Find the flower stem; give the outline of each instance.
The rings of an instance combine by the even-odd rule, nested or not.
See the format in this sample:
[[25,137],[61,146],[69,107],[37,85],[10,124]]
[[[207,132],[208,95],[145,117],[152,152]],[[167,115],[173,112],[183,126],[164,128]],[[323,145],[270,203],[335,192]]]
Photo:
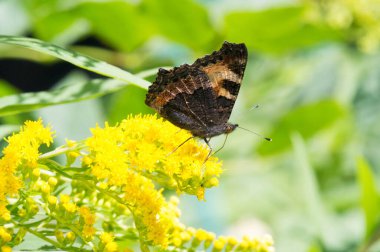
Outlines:
[[67,147],[66,145],[61,145],[63,146],[58,147],[54,150],[43,154],[39,156],[39,159],[46,159],[51,158],[57,156],[61,154],[63,154],[69,151],[79,150],[85,148],[85,147],[84,143],[78,142],[75,146],[71,147]]

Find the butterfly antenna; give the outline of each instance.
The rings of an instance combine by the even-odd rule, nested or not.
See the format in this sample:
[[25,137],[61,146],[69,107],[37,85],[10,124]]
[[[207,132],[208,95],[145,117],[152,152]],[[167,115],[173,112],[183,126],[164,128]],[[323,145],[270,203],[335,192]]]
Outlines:
[[248,110],[250,111],[256,109],[257,109],[261,106],[258,104],[257,104],[253,106]]
[[265,137],[262,135],[258,133],[247,129],[239,126],[236,126],[239,128],[254,134],[260,137],[261,138],[262,138],[268,141],[272,141],[272,139],[267,137]]
[[174,150],[167,154],[167,156],[170,156],[172,154],[187,142],[195,137],[193,136],[192,136],[188,138],[174,149]]

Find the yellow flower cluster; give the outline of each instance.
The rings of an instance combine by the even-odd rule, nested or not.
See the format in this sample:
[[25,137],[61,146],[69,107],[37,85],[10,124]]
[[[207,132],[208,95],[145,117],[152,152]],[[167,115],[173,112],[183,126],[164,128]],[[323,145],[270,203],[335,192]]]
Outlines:
[[[113,252],[119,250],[113,234],[101,231],[101,226],[106,230],[119,230],[110,228],[120,223],[113,218],[118,207],[123,213],[127,212],[125,220],[133,217],[134,225],[128,228],[134,232],[137,230],[142,250],[147,250],[150,245],[160,249],[175,249],[194,250],[201,247],[215,251],[242,251],[271,252],[273,242],[268,238],[245,238],[240,242],[231,237],[216,236],[212,233],[200,229],[186,228],[180,221],[179,199],[173,196],[167,201],[163,195],[164,188],[169,188],[195,195],[200,199],[204,198],[205,188],[218,185],[218,177],[222,171],[221,164],[216,157],[212,156],[206,160],[209,152],[208,148],[193,139],[176,148],[191,136],[188,132],[181,130],[169,123],[150,115],[130,117],[114,128],[106,124],[105,128],[96,127],[92,132],[93,136],[86,140],[87,154],[83,154],[83,144],[78,149],[74,141],[67,141],[67,145],[71,149],[61,148],[41,157],[38,149],[40,145],[52,143],[53,134],[49,127],[43,127],[42,121],[27,121],[19,133],[11,136],[6,139],[9,144],[3,151],[4,156],[0,160],[0,217],[7,222],[12,217],[7,209],[7,197],[18,193],[19,187],[24,187],[24,205],[20,204],[17,214],[24,222],[39,213],[46,212],[48,223],[39,223],[29,229],[32,234],[39,236],[39,228],[50,228],[55,235],[55,244],[68,248],[75,245],[78,240],[100,251]],[[27,230],[20,229],[15,235],[13,231],[0,226],[0,251],[11,251],[11,247],[26,234]],[[65,153],[68,159],[65,167],[48,158]],[[68,181],[72,182],[70,195],[64,194],[57,195],[61,186]],[[78,156],[82,156],[84,168],[78,169],[71,166]],[[107,219],[111,202],[122,203],[112,208],[112,218]],[[103,219],[105,226],[99,224],[92,209],[99,210],[99,219]],[[93,176],[86,174],[82,177],[82,173],[90,172]],[[26,177],[28,182],[21,182]],[[15,224],[19,218],[14,218]],[[118,239],[123,235],[117,234]]]
[[91,131],[93,135],[85,142],[91,152],[84,159],[84,163],[91,167],[91,171],[99,180],[107,182],[109,186],[119,186],[124,194],[124,199],[134,215],[137,226],[141,234],[145,236],[147,240],[164,247],[168,245],[168,231],[174,227],[178,221],[177,218],[179,214],[177,209],[172,202],[166,202],[160,190],[156,190],[152,179],[164,187],[174,188],[179,192],[184,191],[198,196],[198,198],[203,199],[205,187],[210,187],[218,184],[217,178],[222,171],[221,164],[216,157],[211,157],[205,162],[207,156],[209,152],[208,148],[192,139],[173,152],[173,150],[191,136],[188,132],[182,131],[170,123],[151,115],[130,117],[114,128],[106,124],[104,128],[97,127]]
[[94,227],[93,226],[95,223],[95,216],[90,210],[88,207],[83,206],[79,208],[79,212],[82,219],[83,224],[82,233],[85,239],[91,240],[94,235],[96,231]]
[[113,235],[109,233],[105,232],[101,234],[100,238],[101,242],[104,247],[104,252],[114,252],[118,251],[118,247],[116,242],[113,241],[114,239]]
[[367,52],[373,52],[380,48],[380,2],[377,0],[317,0],[304,0],[309,4],[308,13],[308,18],[318,22],[325,21],[332,27],[338,29],[348,32],[349,39],[350,41],[354,40],[362,51]]
[[[50,206],[50,209],[56,213],[54,215],[60,225],[66,226],[73,227],[73,230],[78,230],[77,234],[81,236],[83,240],[88,241],[93,240],[96,230],[94,227],[95,221],[96,223],[95,214],[88,207],[84,206],[79,207],[74,203],[71,200],[70,196],[66,194],[60,194],[58,205],[57,204],[57,198],[54,196],[48,196],[47,200]],[[63,233],[59,232],[58,233],[57,239],[64,243]],[[65,235],[70,240],[70,236],[75,237],[75,234],[70,232]],[[58,237],[62,237],[60,239]]]
[[[146,175],[151,178],[175,189],[196,195],[201,187],[210,187],[218,184],[217,177],[222,173],[221,164],[217,158],[212,156],[205,162],[207,156],[209,152],[207,147],[199,144],[196,140],[192,139],[176,150],[176,148],[192,135],[186,131],[181,130],[170,123],[151,115],[130,117],[117,126],[111,128],[107,123],[104,129],[98,127],[92,130],[93,137],[89,138],[86,143],[92,152],[89,156],[91,160],[86,162],[91,163],[93,174],[100,178],[108,178],[110,173],[120,173],[127,168]],[[113,178],[110,184],[117,185],[125,183],[125,178],[118,176]]]
[[[90,145],[94,155],[92,165],[91,165],[93,174],[100,179],[106,179],[109,185],[113,185],[120,186],[124,194],[124,200],[132,212],[135,219],[136,225],[140,233],[145,239],[154,243],[165,247],[167,244],[167,235],[173,224],[173,215],[167,211],[168,205],[165,200],[160,191],[156,190],[152,181],[146,178],[130,168],[128,164],[125,160],[125,153],[119,151],[118,140],[114,139],[116,141],[109,146],[110,137],[116,128],[106,127],[103,131],[97,128],[97,132],[93,132],[94,136],[92,140],[96,139],[100,146]],[[117,152],[120,156],[115,155]]]
[[40,145],[46,144],[48,147],[53,140],[53,134],[50,127],[44,127],[40,118],[38,121],[26,121],[24,125],[21,128],[20,132],[7,138],[8,146],[3,149],[4,156],[0,159],[0,217],[3,217],[9,214],[7,208],[6,210],[7,201],[6,197],[10,195],[14,195],[18,193],[18,191],[22,185],[22,182],[16,174],[20,166],[30,168],[30,171],[37,167],[37,161],[40,154],[39,149]]
[[201,250],[207,250],[212,247],[212,251],[243,251],[266,252],[274,252],[273,241],[272,237],[268,235],[261,237],[252,237],[244,236],[240,243],[235,237],[229,236],[217,236],[213,233],[202,229],[186,228],[188,229],[178,228],[173,233],[171,239],[170,244],[177,248],[185,249],[189,250],[190,249],[194,250],[197,248],[204,248]]
[[12,237],[10,233],[8,232],[7,231],[5,228],[0,226],[0,245],[4,244],[2,243],[6,243],[10,241],[11,241]]
[[[93,174],[100,178],[108,178],[110,173],[114,173],[123,174],[120,171],[126,168],[134,170],[149,177],[157,182],[167,188],[173,188],[180,192],[184,192],[198,196],[202,200],[204,196],[204,188],[212,187],[218,185],[218,181],[217,177],[222,173],[221,164],[216,157],[212,156],[205,162],[206,158],[209,154],[209,150],[207,146],[201,145],[194,139],[190,140],[177,149],[177,147],[192,135],[188,132],[180,129],[168,122],[158,118],[154,115],[146,115],[131,117],[122,121],[120,125],[111,128],[107,123],[104,129],[98,127],[92,130],[93,136],[87,140],[87,144],[90,148],[92,152],[92,166]],[[121,176],[117,176],[109,184],[119,185],[125,182],[125,178]],[[107,160],[107,165],[102,161]]]

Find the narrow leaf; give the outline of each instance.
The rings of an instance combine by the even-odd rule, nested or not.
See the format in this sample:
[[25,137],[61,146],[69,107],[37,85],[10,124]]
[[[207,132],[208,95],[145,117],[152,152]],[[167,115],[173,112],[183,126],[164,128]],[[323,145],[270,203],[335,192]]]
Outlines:
[[357,159],[358,178],[361,191],[361,206],[364,212],[366,224],[366,238],[370,237],[379,223],[380,217],[380,200],[377,190],[375,182],[374,176],[369,165],[364,158],[361,157]]
[[124,81],[139,86],[143,88],[147,88],[151,83],[130,73],[119,68],[102,61],[80,54],[77,52],[59,47],[60,46],[55,45],[39,40],[32,38],[19,37],[11,36],[0,36],[0,43],[12,44],[28,48],[37,51],[48,54],[66,61],[85,69],[105,76]]
[[25,93],[7,96],[0,98],[0,116],[21,113],[53,105],[75,102],[87,99],[95,98],[115,91],[125,87],[126,83],[118,80],[111,80],[98,79],[74,85],[64,85],[50,91],[45,91],[30,93]]

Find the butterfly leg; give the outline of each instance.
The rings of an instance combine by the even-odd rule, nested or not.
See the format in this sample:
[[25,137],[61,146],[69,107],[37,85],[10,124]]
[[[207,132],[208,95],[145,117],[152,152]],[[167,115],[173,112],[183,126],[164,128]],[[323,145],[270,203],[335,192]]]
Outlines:
[[226,136],[224,141],[221,147],[212,154],[214,155],[224,148],[225,145],[229,134],[225,134]]
[[169,156],[172,154],[187,142],[195,137],[193,136],[192,136],[188,138],[183,142],[179,145],[172,151],[168,154],[166,155]]
[[205,143],[207,144],[210,150],[206,158],[203,163],[204,164],[205,164],[212,154],[212,146],[211,148],[209,141],[210,143],[211,138],[204,138]]

